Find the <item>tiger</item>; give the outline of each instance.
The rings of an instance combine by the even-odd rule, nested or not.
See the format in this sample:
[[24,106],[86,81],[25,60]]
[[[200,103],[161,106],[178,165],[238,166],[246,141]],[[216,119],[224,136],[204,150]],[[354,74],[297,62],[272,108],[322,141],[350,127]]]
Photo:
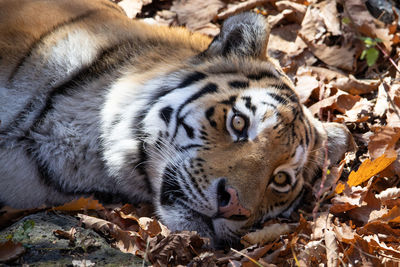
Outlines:
[[267,48],[270,29],[264,16],[249,12],[234,15],[223,22],[220,33],[214,38],[191,32],[183,28],[155,25],[127,18],[120,6],[106,0],[12,0],[0,0],[0,204],[17,208],[30,208],[59,205],[80,197],[92,196],[104,203],[130,203],[151,202],[156,216],[172,231],[190,230],[209,238],[214,246],[221,244],[233,244],[257,224],[279,216],[288,217],[302,202],[302,197],[306,191],[305,183],[310,183],[327,160],[333,164],[342,158],[345,152],[353,148],[354,142],[346,126],[338,123],[318,121],[301,102],[291,80],[282,70],[276,60],[268,57]]

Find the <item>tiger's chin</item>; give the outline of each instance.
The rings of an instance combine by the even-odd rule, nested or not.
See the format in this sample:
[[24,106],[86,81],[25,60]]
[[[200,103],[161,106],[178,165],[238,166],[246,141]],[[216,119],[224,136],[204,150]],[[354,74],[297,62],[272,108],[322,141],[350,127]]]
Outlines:
[[250,229],[243,227],[248,224],[247,221],[241,220],[229,220],[224,218],[216,217],[213,218],[190,209],[178,209],[170,207],[165,208],[161,207],[158,211],[159,216],[162,222],[167,225],[171,231],[196,231],[201,237],[205,237],[209,239],[209,242],[205,245],[211,248],[218,249],[231,248],[229,247],[237,248],[241,247],[240,240],[242,234],[246,233]]

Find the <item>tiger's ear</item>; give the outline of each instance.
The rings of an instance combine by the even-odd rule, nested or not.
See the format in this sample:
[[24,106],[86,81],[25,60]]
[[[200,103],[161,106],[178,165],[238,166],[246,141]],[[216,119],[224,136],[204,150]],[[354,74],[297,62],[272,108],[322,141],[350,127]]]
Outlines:
[[255,13],[245,12],[228,18],[223,24],[219,35],[214,38],[207,50],[203,52],[203,55],[210,56],[226,56],[233,55],[246,57],[247,56],[255,58],[266,58],[266,52],[270,29],[269,28],[265,18],[261,15]]
[[327,134],[328,157],[331,164],[334,164],[341,160],[345,152],[356,151],[357,146],[351,134],[347,128],[343,124],[326,122],[322,124]]

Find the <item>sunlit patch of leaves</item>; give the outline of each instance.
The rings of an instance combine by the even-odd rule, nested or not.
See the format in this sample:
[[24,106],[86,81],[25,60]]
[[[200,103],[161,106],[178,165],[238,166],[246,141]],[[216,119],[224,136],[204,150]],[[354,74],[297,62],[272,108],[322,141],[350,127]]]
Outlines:
[[366,59],[367,65],[371,67],[375,64],[379,57],[379,50],[376,48],[377,44],[382,42],[382,40],[378,38],[362,37],[359,38],[363,41],[366,48],[361,52],[360,59],[362,60]]

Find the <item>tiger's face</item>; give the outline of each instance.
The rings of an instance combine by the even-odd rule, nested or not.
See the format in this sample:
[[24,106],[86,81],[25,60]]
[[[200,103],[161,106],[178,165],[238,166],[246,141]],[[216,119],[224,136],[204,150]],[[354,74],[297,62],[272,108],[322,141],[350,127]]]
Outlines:
[[[325,134],[319,134],[306,115],[291,85],[281,72],[271,62],[252,60],[232,61],[220,58],[218,63],[219,69],[215,70],[215,60],[191,72],[203,78],[192,85],[197,87],[197,96],[203,94],[199,101],[176,107],[170,107],[168,117],[176,117],[176,123],[159,143],[161,148],[172,142],[174,146],[162,157],[168,159],[162,174],[162,182],[159,186],[159,213],[166,224],[175,230],[189,229],[198,231],[217,240],[234,241],[251,226],[264,220],[282,214],[289,214],[300,198],[303,187],[305,176],[309,176],[318,166],[316,159],[307,165],[311,157],[321,157],[320,148]],[[187,95],[188,100],[196,94]],[[225,76],[221,80],[222,70]]]
[[[155,105],[155,111],[148,114],[147,121],[164,127],[153,140],[154,149],[149,155],[154,163],[152,176],[160,177],[155,184],[157,212],[162,220],[173,230],[193,230],[212,238],[214,246],[223,243],[234,244],[241,235],[255,224],[276,216],[288,216],[300,201],[305,180],[310,181],[316,170],[324,164],[325,152],[324,141],[328,142],[328,155],[333,162],[340,158],[351,142],[348,132],[344,126],[337,124],[323,124],[314,119],[300,103],[292,84],[275,63],[264,56],[267,30],[261,17],[245,14],[233,17],[225,23],[220,36],[216,37],[207,50],[194,60],[193,64],[184,71],[169,76],[183,76],[182,80],[160,95]],[[252,41],[241,25],[250,19],[252,29],[256,28]],[[336,154],[329,151],[330,146],[337,148]],[[175,78],[170,78],[172,85]]]

